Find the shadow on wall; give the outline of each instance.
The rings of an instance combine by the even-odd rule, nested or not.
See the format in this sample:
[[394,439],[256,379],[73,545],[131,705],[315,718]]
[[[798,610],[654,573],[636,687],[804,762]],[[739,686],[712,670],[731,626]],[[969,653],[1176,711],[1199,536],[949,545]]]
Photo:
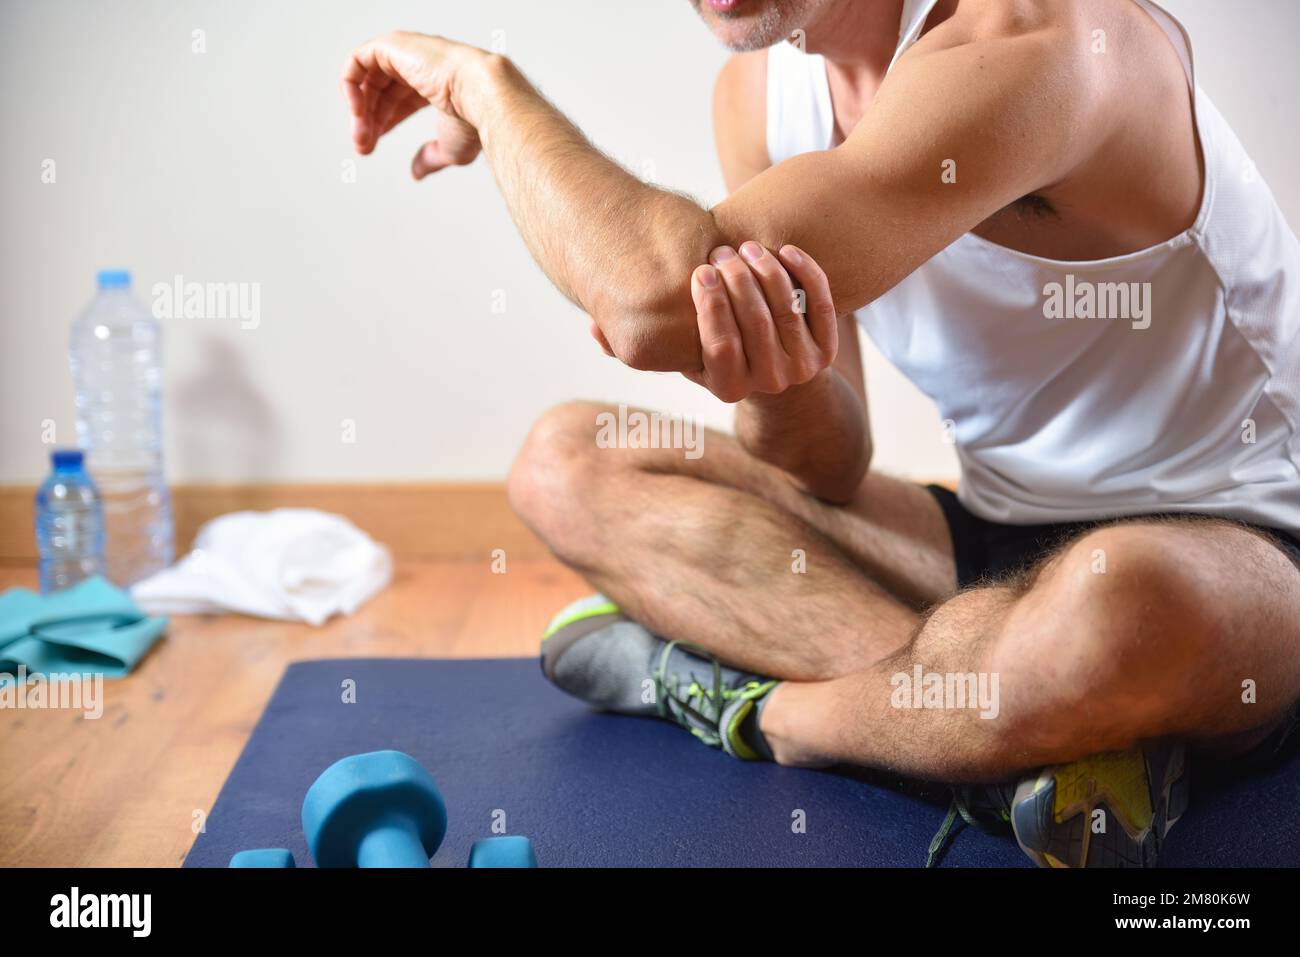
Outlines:
[[242,355],[226,340],[210,335],[202,344],[199,370],[176,386],[166,412],[178,437],[178,471],[189,476],[202,476],[204,481],[229,482],[256,481],[277,473],[282,446],[280,424],[259,385],[249,376]]

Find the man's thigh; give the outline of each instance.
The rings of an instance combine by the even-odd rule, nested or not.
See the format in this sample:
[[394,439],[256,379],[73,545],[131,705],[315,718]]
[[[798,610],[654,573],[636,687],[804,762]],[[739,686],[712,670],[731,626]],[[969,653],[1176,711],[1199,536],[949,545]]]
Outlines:
[[[801,519],[827,538],[870,579],[899,600],[915,608],[924,608],[952,594],[957,586],[951,539],[946,521],[933,495],[920,485],[874,472],[867,473],[851,503],[842,506],[825,503],[803,491],[787,473],[749,454],[734,436],[711,430],[705,432],[699,457],[687,457],[681,449],[663,448],[598,449],[594,441],[598,413],[619,414],[619,407],[589,402],[571,402],[548,411],[528,441],[532,443],[540,432],[546,441],[559,441],[558,431],[570,447],[565,454],[578,468],[679,474],[751,494]],[[590,456],[578,465],[581,455]]]
[[899,598],[917,608],[927,608],[953,595],[958,588],[952,540],[944,515],[934,496],[922,485],[869,470],[852,501],[843,508],[816,502],[819,515],[813,523],[838,545],[868,576]]

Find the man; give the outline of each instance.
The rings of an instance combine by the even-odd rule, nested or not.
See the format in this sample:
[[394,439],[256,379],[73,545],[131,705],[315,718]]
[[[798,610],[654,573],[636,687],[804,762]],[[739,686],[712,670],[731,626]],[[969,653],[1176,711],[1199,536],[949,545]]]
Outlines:
[[[958,784],[956,812],[1007,820],[1033,860],[1051,865],[1149,864],[1186,802],[1185,743],[1233,754],[1271,750],[1293,725],[1300,673],[1300,247],[1230,129],[1192,81],[1190,46],[1177,21],[1145,0],[693,0],[708,27],[734,51],[714,92],[717,141],[731,196],[712,209],[640,182],[603,156],[504,59],[440,38],[395,33],[357,48],[343,73],[360,153],[415,110],[433,104],[439,135],[414,157],[416,178],[486,153],[515,221],[546,274],[592,317],[596,339],[633,368],[680,371],[738,407],[736,438],[710,435],[699,459],[664,449],[598,449],[599,406],[576,403],[549,412],[533,430],[510,476],[511,501],[527,522],[603,594],[564,611],[547,631],[542,667],[555,683],[597,706],[669,717],[732,754],[795,765],[860,764]],[[964,471],[959,495],[872,473],[857,325],[936,403],[952,429]]]

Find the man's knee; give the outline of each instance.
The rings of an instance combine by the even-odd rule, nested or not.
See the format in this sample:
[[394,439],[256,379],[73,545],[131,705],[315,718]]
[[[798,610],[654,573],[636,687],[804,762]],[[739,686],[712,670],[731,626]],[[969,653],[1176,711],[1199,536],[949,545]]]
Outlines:
[[595,480],[593,473],[599,465],[596,442],[597,415],[608,407],[594,402],[572,401],[547,409],[533,425],[511,468],[507,481],[507,496],[512,508],[531,527],[550,542],[581,510],[589,484]]
[[1093,531],[1072,543],[1032,576],[1032,583],[1006,617],[995,645],[993,668],[1000,673],[1009,725],[1045,744],[1091,733],[1106,746],[1123,746],[1129,737],[1171,731],[1204,694],[1207,671],[1219,660],[1227,632],[1211,586],[1185,531],[1158,525],[1116,525]]
[[1056,620],[1087,657],[1101,657],[1119,671],[1198,657],[1217,633],[1222,608],[1216,607],[1215,592],[1224,585],[1206,565],[1196,534],[1175,525],[1120,524],[1102,528],[1082,536],[1045,565],[1032,588],[1050,618]]

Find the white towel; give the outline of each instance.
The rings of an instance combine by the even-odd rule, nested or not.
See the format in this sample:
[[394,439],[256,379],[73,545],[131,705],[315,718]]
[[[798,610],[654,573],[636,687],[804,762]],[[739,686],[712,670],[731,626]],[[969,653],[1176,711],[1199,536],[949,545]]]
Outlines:
[[265,618],[305,621],[318,626],[337,613],[352,613],[391,581],[392,563],[390,552],[344,518],[317,510],[284,508],[266,512],[237,512],[221,516],[204,524],[196,536],[193,551],[174,566],[157,573],[131,587],[131,597],[147,614],[235,612]]

